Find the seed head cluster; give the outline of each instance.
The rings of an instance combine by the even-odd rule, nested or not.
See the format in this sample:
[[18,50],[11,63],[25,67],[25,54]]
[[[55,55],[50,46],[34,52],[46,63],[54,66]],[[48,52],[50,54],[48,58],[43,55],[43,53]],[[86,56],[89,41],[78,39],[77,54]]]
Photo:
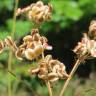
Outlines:
[[29,20],[33,20],[35,23],[40,24],[45,21],[47,21],[51,19],[52,6],[50,4],[48,5],[44,5],[42,1],[38,1],[37,3],[34,3],[29,6],[22,9],[20,7],[17,11],[16,13],[17,17],[19,14],[26,13]]
[[95,39],[96,35],[96,21],[93,21],[90,23],[89,30],[88,34],[86,33],[83,34],[83,37],[80,43],[79,41],[78,44],[74,49],[73,51],[77,54],[78,58],[83,57],[81,56],[86,57],[83,59],[88,59],[96,57],[96,43]]
[[64,79],[68,78],[68,74],[67,74],[65,69],[65,65],[59,61],[54,59],[53,60],[51,55],[47,55],[45,58],[40,61],[38,65],[40,65],[36,68],[34,68],[34,67],[30,69],[29,70],[29,71],[33,76],[34,74],[38,76],[38,78],[42,79],[44,82],[49,81],[52,83],[53,83],[59,80],[60,79]]

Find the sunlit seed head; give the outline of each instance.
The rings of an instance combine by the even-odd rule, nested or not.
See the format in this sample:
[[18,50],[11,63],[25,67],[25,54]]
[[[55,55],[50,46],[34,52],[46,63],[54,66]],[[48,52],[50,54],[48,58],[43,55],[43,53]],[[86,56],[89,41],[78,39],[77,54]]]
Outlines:
[[32,60],[35,59],[36,55],[34,51],[35,50],[28,48],[30,49],[26,49],[25,52],[25,56],[28,60]]

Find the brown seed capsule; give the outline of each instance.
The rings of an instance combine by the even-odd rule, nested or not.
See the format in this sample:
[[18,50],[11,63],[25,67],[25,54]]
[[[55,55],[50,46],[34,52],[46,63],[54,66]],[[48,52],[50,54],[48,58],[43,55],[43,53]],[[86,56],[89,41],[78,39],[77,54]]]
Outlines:
[[25,42],[32,42],[33,40],[32,41],[32,36],[30,35],[28,35],[24,37],[23,40]]
[[36,4],[37,7],[42,7],[44,5],[42,1],[38,1]]
[[25,52],[25,56],[28,60],[32,60],[35,59],[36,55],[34,51],[35,50],[28,48],[30,49],[26,49]]
[[58,77],[58,74],[53,72],[52,72],[48,74],[48,80],[50,80],[56,77]]
[[31,43],[27,43],[27,47],[26,48],[34,49],[35,47],[35,46],[34,42],[29,42]]
[[94,21],[91,21],[89,28],[89,33],[88,33],[91,39],[96,39],[96,20],[92,20]]
[[41,34],[37,33],[33,35],[33,41],[39,41],[40,37],[40,35]]
[[11,47],[13,51],[17,49],[17,47],[15,43],[10,36],[7,36],[6,40],[5,38],[5,44],[9,47]]
[[20,60],[23,60],[22,56],[25,49],[23,48],[19,48],[21,49],[18,49],[15,53],[16,58]]
[[34,51],[37,57],[38,56],[43,53],[41,52],[44,52],[44,49],[42,45],[37,45],[34,50]]
[[38,29],[32,29],[31,34],[33,38],[33,35],[40,32],[39,31]]
[[42,44],[43,46],[43,44],[48,42],[47,38],[43,36],[41,38],[40,36],[40,41]]

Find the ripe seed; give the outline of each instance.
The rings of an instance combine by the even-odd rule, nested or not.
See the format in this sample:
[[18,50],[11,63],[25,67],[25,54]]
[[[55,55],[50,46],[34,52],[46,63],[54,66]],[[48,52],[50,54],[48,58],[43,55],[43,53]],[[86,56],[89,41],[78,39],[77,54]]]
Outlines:
[[42,45],[37,45],[34,50],[34,51],[37,56],[41,54],[42,54],[42,53],[44,50]]
[[25,52],[25,57],[29,60],[33,60],[36,56],[34,50],[29,48],[30,49],[26,49]]

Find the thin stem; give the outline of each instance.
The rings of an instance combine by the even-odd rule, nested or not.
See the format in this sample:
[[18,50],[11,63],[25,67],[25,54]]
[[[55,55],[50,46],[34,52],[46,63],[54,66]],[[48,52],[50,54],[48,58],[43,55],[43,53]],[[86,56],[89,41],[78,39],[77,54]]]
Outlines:
[[49,96],[54,96],[52,94],[52,90],[50,84],[49,80],[48,82],[47,80],[46,84],[48,88]]
[[[50,82],[48,80],[46,83],[47,89],[48,87],[49,96],[54,96],[52,94],[52,90],[50,84]],[[42,52],[42,59],[44,59],[44,52]]]
[[[15,0],[14,15],[13,18],[13,25],[11,35],[14,39],[14,35],[16,28],[15,29],[16,22],[16,12],[18,4],[18,0]],[[8,65],[8,70],[12,70],[12,63],[11,65],[12,61],[12,51],[9,52]],[[14,96],[12,94],[11,85],[11,81],[10,74],[9,74],[8,87],[8,96]]]
[[41,96],[33,90],[29,83],[26,82],[20,78],[21,77],[15,76],[17,75],[12,72],[13,71],[8,70],[8,73],[12,75],[14,77],[20,82],[26,85],[29,90],[32,91],[33,95],[36,96]]
[[44,59],[44,53],[42,51],[42,59]]
[[70,81],[74,74],[80,63],[80,60],[78,59],[75,64],[71,72],[70,71],[69,77],[64,84],[64,85],[61,91],[59,96],[63,96],[63,94],[65,91]]
[[15,5],[14,9],[13,22],[13,26],[11,35],[14,39],[14,35],[16,30],[16,11],[18,7],[18,4],[19,0],[15,0]]

